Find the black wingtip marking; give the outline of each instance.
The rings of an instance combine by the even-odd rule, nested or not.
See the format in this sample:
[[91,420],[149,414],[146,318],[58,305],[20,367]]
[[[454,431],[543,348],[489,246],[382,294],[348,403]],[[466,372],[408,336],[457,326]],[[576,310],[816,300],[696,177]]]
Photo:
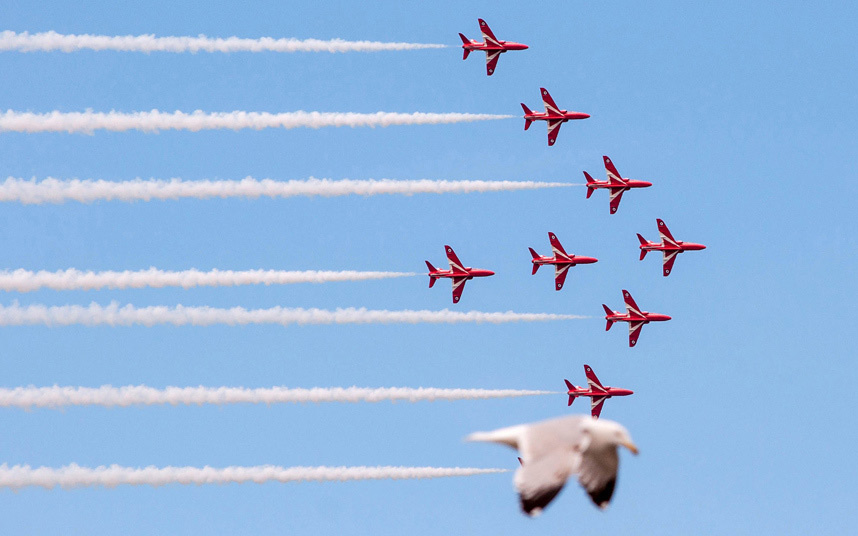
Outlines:
[[522,510],[529,515],[538,515],[544,507],[548,505],[557,495],[562,490],[563,486],[562,485],[558,487],[542,490],[540,493],[532,497],[525,497],[524,495],[520,495],[520,499]]
[[602,488],[594,490],[588,492],[595,505],[603,509],[607,507],[611,499],[615,489],[616,479],[611,479]]

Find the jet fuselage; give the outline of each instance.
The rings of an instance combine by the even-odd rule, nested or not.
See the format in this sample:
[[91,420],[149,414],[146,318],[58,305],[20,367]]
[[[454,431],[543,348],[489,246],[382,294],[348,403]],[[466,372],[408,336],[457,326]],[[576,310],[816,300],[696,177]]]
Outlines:
[[469,267],[465,267],[465,273],[455,272],[451,270],[437,270],[429,273],[428,276],[435,278],[457,278],[464,277],[469,280],[475,277],[486,277],[495,275],[494,271],[482,269],[476,269]]
[[542,257],[532,259],[532,263],[538,265],[564,265],[591,264],[596,262],[599,260],[593,257],[577,256],[573,255],[568,259],[559,259],[555,257],[540,256]]
[[464,49],[474,51],[474,50],[483,51],[498,51],[505,52],[509,50],[524,50],[529,48],[528,45],[509,41],[500,41],[500,45],[496,45],[483,42],[479,42],[475,40],[470,40],[471,44],[464,44],[460,46]]
[[641,316],[626,314],[615,312],[610,315],[606,315],[605,319],[610,322],[627,322],[631,323],[635,322],[648,323],[652,321],[668,321],[672,319],[672,317],[668,315],[655,313],[651,313],[643,311]]
[[653,243],[651,242],[645,245],[640,246],[640,250],[655,251],[676,251],[680,252],[687,251],[696,251],[706,249],[706,245],[695,243],[678,241],[676,246],[668,243]]

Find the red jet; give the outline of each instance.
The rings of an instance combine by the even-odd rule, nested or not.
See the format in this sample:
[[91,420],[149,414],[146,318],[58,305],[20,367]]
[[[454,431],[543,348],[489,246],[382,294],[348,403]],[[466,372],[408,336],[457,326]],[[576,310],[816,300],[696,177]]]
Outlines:
[[478,277],[485,277],[495,275],[493,271],[481,269],[474,269],[470,267],[465,267],[458,258],[453,250],[449,245],[444,245],[450,266],[450,270],[441,270],[437,269],[427,260],[425,262],[429,270],[428,276],[430,277],[429,288],[432,288],[438,278],[452,278],[452,294],[453,304],[458,303],[462,294],[466,281]]
[[602,410],[603,406],[605,400],[614,396],[627,396],[634,393],[630,390],[611,387],[602,385],[592,370],[590,366],[585,364],[584,367],[589,387],[589,389],[576,386],[567,380],[564,380],[568,389],[568,393],[569,397],[567,406],[571,406],[577,396],[583,396],[591,397],[591,414],[593,418],[598,419]]
[[651,313],[641,310],[637,305],[627,290],[622,290],[627,311],[626,314],[611,310],[608,306],[603,304],[603,308],[607,314],[604,318],[607,320],[606,331],[610,329],[614,322],[629,322],[629,347],[634,347],[638,339],[643,325],[653,321],[666,321],[671,320],[670,316],[662,314]]
[[611,160],[608,156],[603,156],[607,177],[607,181],[597,181],[592,178],[587,171],[583,172],[587,182],[587,191],[586,198],[590,197],[595,189],[605,188],[610,190],[610,213],[615,214],[617,210],[624,192],[634,188],[644,188],[652,186],[651,182],[622,178]]
[[591,116],[586,113],[563,110],[559,109],[548,92],[544,87],[540,89],[546,112],[544,113],[532,112],[523,102],[521,105],[524,111],[525,127],[526,131],[533,121],[547,121],[548,133],[548,145],[553,146],[556,140],[561,124],[570,120],[585,119]]
[[680,241],[674,239],[666,225],[661,219],[657,219],[657,223],[661,239],[661,243],[649,242],[639,234],[636,234],[640,242],[640,250],[641,248],[640,260],[643,260],[649,251],[663,251],[663,276],[667,277],[670,273],[674,263],[678,254],[687,251],[695,251],[705,249],[706,245]]
[[597,258],[572,255],[567,254],[554,233],[550,232],[548,234],[554,255],[553,257],[541,256],[533,249],[529,248],[532,258],[533,269],[531,274],[536,274],[541,265],[554,265],[555,269],[555,287],[557,291],[562,290],[569,268],[581,264],[590,264],[598,261]]
[[499,59],[500,55],[510,50],[524,50],[530,48],[526,45],[509,41],[501,41],[496,38],[487,24],[484,20],[478,19],[484,42],[480,42],[468,39],[461,32],[459,35],[463,43],[462,48],[464,49],[463,60],[467,59],[471,51],[477,50],[486,52],[486,63],[487,75],[491,76],[494,72]]

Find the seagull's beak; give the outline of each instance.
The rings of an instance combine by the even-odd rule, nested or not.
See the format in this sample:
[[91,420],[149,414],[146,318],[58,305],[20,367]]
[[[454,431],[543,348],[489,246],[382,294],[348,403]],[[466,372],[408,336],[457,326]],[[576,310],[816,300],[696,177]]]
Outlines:
[[635,455],[638,455],[639,451],[639,450],[635,444],[630,441],[622,443],[623,447],[624,446],[631,452]]

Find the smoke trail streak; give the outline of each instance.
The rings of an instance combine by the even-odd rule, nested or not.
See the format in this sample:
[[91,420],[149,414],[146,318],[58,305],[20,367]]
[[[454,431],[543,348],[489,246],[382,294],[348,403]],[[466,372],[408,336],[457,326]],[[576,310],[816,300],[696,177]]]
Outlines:
[[141,485],[158,486],[170,484],[194,485],[211,484],[284,482],[329,481],[425,479],[503,473],[509,470],[488,468],[432,467],[357,466],[353,467],[286,467],[266,465],[262,466],[232,466],[223,468],[203,467],[153,467],[136,468],[113,465],[90,468],[72,464],[58,468],[1,464],[0,469],[0,488],[20,488],[38,486],[49,489],[57,487],[70,488],[128,485],[137,486]]
[[515,322],[528,322],[581,319],[590,317],[565,314],[498,312],[459,312],[446,309],[438,311],[420,310],[370,310],[363,308],[343,308],[332,310],[274,307],[267,309],[247,309],[240,307],[226,309],[203,306],[194,307],[178,305],[174,307],[162,306],[136,307],[132,305],[120,306],[114,302],[106,306],[92,303],[87,307],[76,305],[53,306],[37,305],[20,306],[17,302],[7,306],[0,305],[0,326],[16,326],[35,325],[58,326],[80,325],[89,326],[107,325],[112,326],[127,326],[140,325],[150,327],[156,325],[194,326],[267,324],[292,325],[350,324],[487,323],[497,324]]
[[403,195],[510,191],[581,186],[569,183],[528,181],[447,180],[401,180],[383,179],[353,180],[311,179],[281,181],[248,177],[241,180],[208,180],[186,181],[176,178],[168,180],[150,179],[140,179],[118,182],[102,180],[64,180],[49,178],[39,181],[8,177],[0,186],[0,202],[19,202],[25,204],[61,203],[68,201],[87,203],[100,200],[143,201],[188,198],[200,199],[241,197],[246,198],[257,198],[261,197],[284,198],[299,196],[331,196],[396,194]]
[[374,271],[309,271],[249,270],[243,271],[221,270],[202,271],[194,269],[179,271],[163,271],[153,267],[147,270],[133,271],[110,271],[96,272],[71,269],[53,272],[43,271],[34,272],[26,270],[0,271],[0,291],[28,292],[46,288],[57,290],[77,290],[178,287],[189,288],[204,286],[270,285],[375,280],[413,276],[417,273]]
[[47,132],[92,133],[97,130],[119,131],[138,130],[146,132],[157,132],[163,130],[187,130],[196,132],[202,130],[229,129],[233,130],[277,128],[290,129],[296,128],[349,127],[384,127],[398,125],[444,124],[502,119],[514,116],[465,113],[395,113],[387,112],[365,113],[306,112],[302,111],[279,113],[236,111],[208,113],[198,110],[191,113],[180,112],[163,112],[156,110],[126,113],[113,111],[105,113],[92,111],[35,113],[8,110],[0,114],[0,132],[22,132],[26,133]]
[[60,34],[54,31],[31,34],[27,32],[2,31],[0,35],[0,51],[17,51],[21,52],[50,51],[73,52],[81,50],[139,52],[149,53],[154,52],[189,53],[206,52],[214,53],[247,52],[277,52],[282,53],[305,52],[327,52],[332,53],[394,51],[448,48],[443,44],[430,44],[395,42],[357,41],[284,38],[243,38],[235,37],[221,38],[182,36],[156,37],[150,34],[117,36]]
[[449,401],[509,398],[557,394],[549,391],[500,389],[401,388],[295,388],[281,387],[259,388],[224,387],[169,387],[159,389],[141,385],[116,387],[106,385],[97,388],[79,387],[31,387],[0,388],[0,407],[31,408],[60,408],[70,406],[128,407],[135,405],[196,405],[211,404],[220,405],[246,403],[255,404],[300,403],[322,403],[335,402],[350,403],[392,401],[415,402],[444,400]]

